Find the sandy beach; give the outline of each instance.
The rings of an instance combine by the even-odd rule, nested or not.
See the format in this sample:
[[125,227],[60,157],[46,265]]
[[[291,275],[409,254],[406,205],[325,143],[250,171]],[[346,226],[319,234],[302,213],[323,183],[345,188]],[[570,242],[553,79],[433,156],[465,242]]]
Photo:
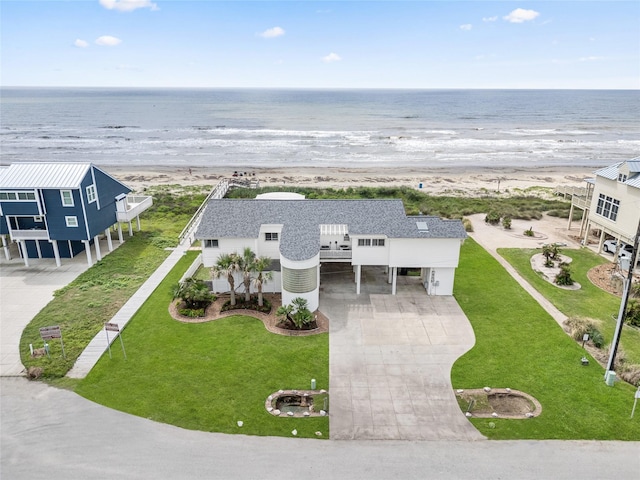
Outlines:
[[253,168],[247,167],[237,170],[215,167],[129,167],[104,165],[102,168],[137,192],[154,185],[216,185],[222,178],[235,178],[256,181],[262,186],[296,186],[324,188],[343,188],[359,186],[406,186],[420,189],[426,193],[442,195],[480,195],[489,191],[516,194],[529,187],[555,187],[559,185],[584,186],[584,179],[593,176],[593,170],[585,167],[555,167],[494,169],[486,168],[463,169],[385,168],[312,168],[305,167],[282,168]]

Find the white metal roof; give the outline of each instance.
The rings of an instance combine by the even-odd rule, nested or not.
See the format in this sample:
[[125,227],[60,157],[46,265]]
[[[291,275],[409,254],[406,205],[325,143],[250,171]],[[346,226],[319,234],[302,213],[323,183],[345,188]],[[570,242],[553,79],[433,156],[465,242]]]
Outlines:
[[79,188],[83,179],[91,167],[91,163],[20,163],[13,163],[0,174],[0,189],[40,188],[44,189],[49,188]]

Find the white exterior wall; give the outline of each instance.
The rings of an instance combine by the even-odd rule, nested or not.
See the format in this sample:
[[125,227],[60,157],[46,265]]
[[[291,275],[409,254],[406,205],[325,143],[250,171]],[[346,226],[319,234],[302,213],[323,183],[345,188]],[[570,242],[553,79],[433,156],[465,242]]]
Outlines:
[[402,239],[394,238],[388,240],[389,244],[389,261],[388,265],[392,267],[409,267],[454,268],[458,266],[460,249],[460,239]]
[[455,275],[455,268],[432,268],[427,276],[423,281],[428,294],[431,295],[445,296],[452,295]]
[[286,291],[282,286],[282,282],[281,281],[282,305],[289,305],[294,298],[299,297],[306,299],[308,303],[309,310],[313,312],[318,309],[319,305],[320,270],[320,258],[319,253],[309,260],[297,261],[293,261],[281,256],[280,261],[282,267],[293,269],[304,269],[311,268],[315,266],[317,270],[316,289],[310,292],[302,293],[294,293]]
[[[617,237],[622,236],[624,240],[628,243],[635,234],[640,218],[640,189],[628,186],[615,180],[611,180],[597,176],[590,211],[590,221]],[[619,209],[617,218],[615,222],[608,219],[596,213],[597,209],[598,199],[600,194],[604,194],[620,201]]]
[[236,252],[241,254],[246,247],[251,248],[255,253],[257,249],[257,240],[253,238],[226,238],[222,239],[218,239],[218,248],[204,248],[204,239],[203,242],[202,254],[203,256],[203,265],[206,267],[213,267],[221,254],[230,254]]
[[[352,237],[352,265],[389,265],[389,252],[391,239],[380,236],[358,236],[356,237]],[[358,246],[358,240],[362,238],[366,238],[375,239],[384,238],[385,242],[385,246]]]
[[[279,248],[281,236],[282,225],[274,224],[265,224],[261,226],[259,237],[257,240],[257,248],[254,250],[257,256],[267,256],[271,258],[276,259],[280,257]],[[278,241],[265,241],[265,233],[278,233]]]

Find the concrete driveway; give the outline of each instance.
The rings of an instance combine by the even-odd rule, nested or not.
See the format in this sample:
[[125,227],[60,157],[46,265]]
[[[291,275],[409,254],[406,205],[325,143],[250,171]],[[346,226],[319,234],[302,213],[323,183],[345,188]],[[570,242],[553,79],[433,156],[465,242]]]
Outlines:
[[386,283],[386,275],[381,267],[363,267],[362,294],[356,295],[352,269],[326,264],[322,268],[320,308],[330,319],[330,427],[332,439],[475,440],[484,438],[471,424],[458,407],[450,380],[451,367],[455,360],[475,344],[474,333],[465,315],[452,297],[429,297],[416,277],[398,276],[397,295],[391,295],[391,286]]
[[[17,376],[24,375],[24,367],[21,362],[20,357],[19,345],[22,332],[26,326],[53,298],[53,292],[67,285],[88,268],[86,255],[82,253],[71,259],[61,259],[61,267],[56,267],[55,259],[29,259],[30,266],[26,267],[14,247],[12,260],[6,260],[3,253],[0,260],[0,376]],[[108,252],[107,240],[101,240],[101,250],[105,256]],[[113,245],[115,249],[119,244],[115,241]],[[34,348],[39,348],[43,345],[34,345]]]

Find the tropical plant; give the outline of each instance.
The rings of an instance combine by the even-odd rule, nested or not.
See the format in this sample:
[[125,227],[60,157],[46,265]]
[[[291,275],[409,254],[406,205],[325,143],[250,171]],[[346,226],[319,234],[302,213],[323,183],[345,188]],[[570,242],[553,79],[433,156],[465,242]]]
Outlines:
[[221,254],[218,258],[215,265],[213,266],[211,270],[213,278],[219,278],[225,275],[230,287],[230,305],[236,305],[235,292],[235,281],[234,274],[240,270],[239,258],[236,252],[230,254]]
[[534,232],[532,227],[528,228],[530,229],[524,231],[524,235],[527,236],[532,237],[534,236]]
[[262,288],[265,281],[270,281],[273,277],[273,273],[270,271],[264,271],[269,267],[271,263],[271,258],[264,256],[255,258],[253,266],[253,270],[258,274],[254,281],[258,294],[258,304],[261,308],[263,305],[263,297]]
[[301,329],[312,322],[314,318],[313,313],[308,308],[308,304],[307,300],[301,297],[295,297],[289,305],[283,305],[277,309],[276,314],[280,317],[282,322],[289,320],[292,322],[297,329]]
[[505,216],[502,221],[503,228],[507,229],[511,229],[512,221],[511,217]]
[[571,277],[570,264],[563,262],[559,264],[560,272],[556,275],[555,280],[555,284],[562,286],[568,286],[573,285],[574,281]]
[[239,263],[239,270],[242,272],[244,289],[245,303],[250,303],[250,292],[252,277],[251,275],[254,270],[254,266],[256,255],[248,246],[243,251],[242,255],[238,255]]
[[625,323],[636,327],[640,327],[640,302],[635,299],[630,299],[627,308],[625,316]]
[[173,294],[173,299],[180,299],[185,303],[186,309],[193,310],[197,310],[206,308],[211,303],[215,300],[215,296],[210,292],[208,287],[203,280],[190,277],[181,282],[174,287]]
[[485,218],[485,222],[491,225],[496,225],[500,222],[500,218],[501,218],[500,214],[495,211],[492,211],[487,214]]
[[557,245],[551,244],[545,244],[542,248],[542,254],[546,259],[545,266],[550,267],[554,266],[553,260],[557,259],[559,254],[559,249]]
[[283,322],[290,318],[290,316],[294,310],[294,307],[290,304],[286,305],[282,305],[276,310],[276,314],[280,319],[281,322]]
[[630,288],[630,294],[635,298],[640,298],[640,281],[632,284]]

